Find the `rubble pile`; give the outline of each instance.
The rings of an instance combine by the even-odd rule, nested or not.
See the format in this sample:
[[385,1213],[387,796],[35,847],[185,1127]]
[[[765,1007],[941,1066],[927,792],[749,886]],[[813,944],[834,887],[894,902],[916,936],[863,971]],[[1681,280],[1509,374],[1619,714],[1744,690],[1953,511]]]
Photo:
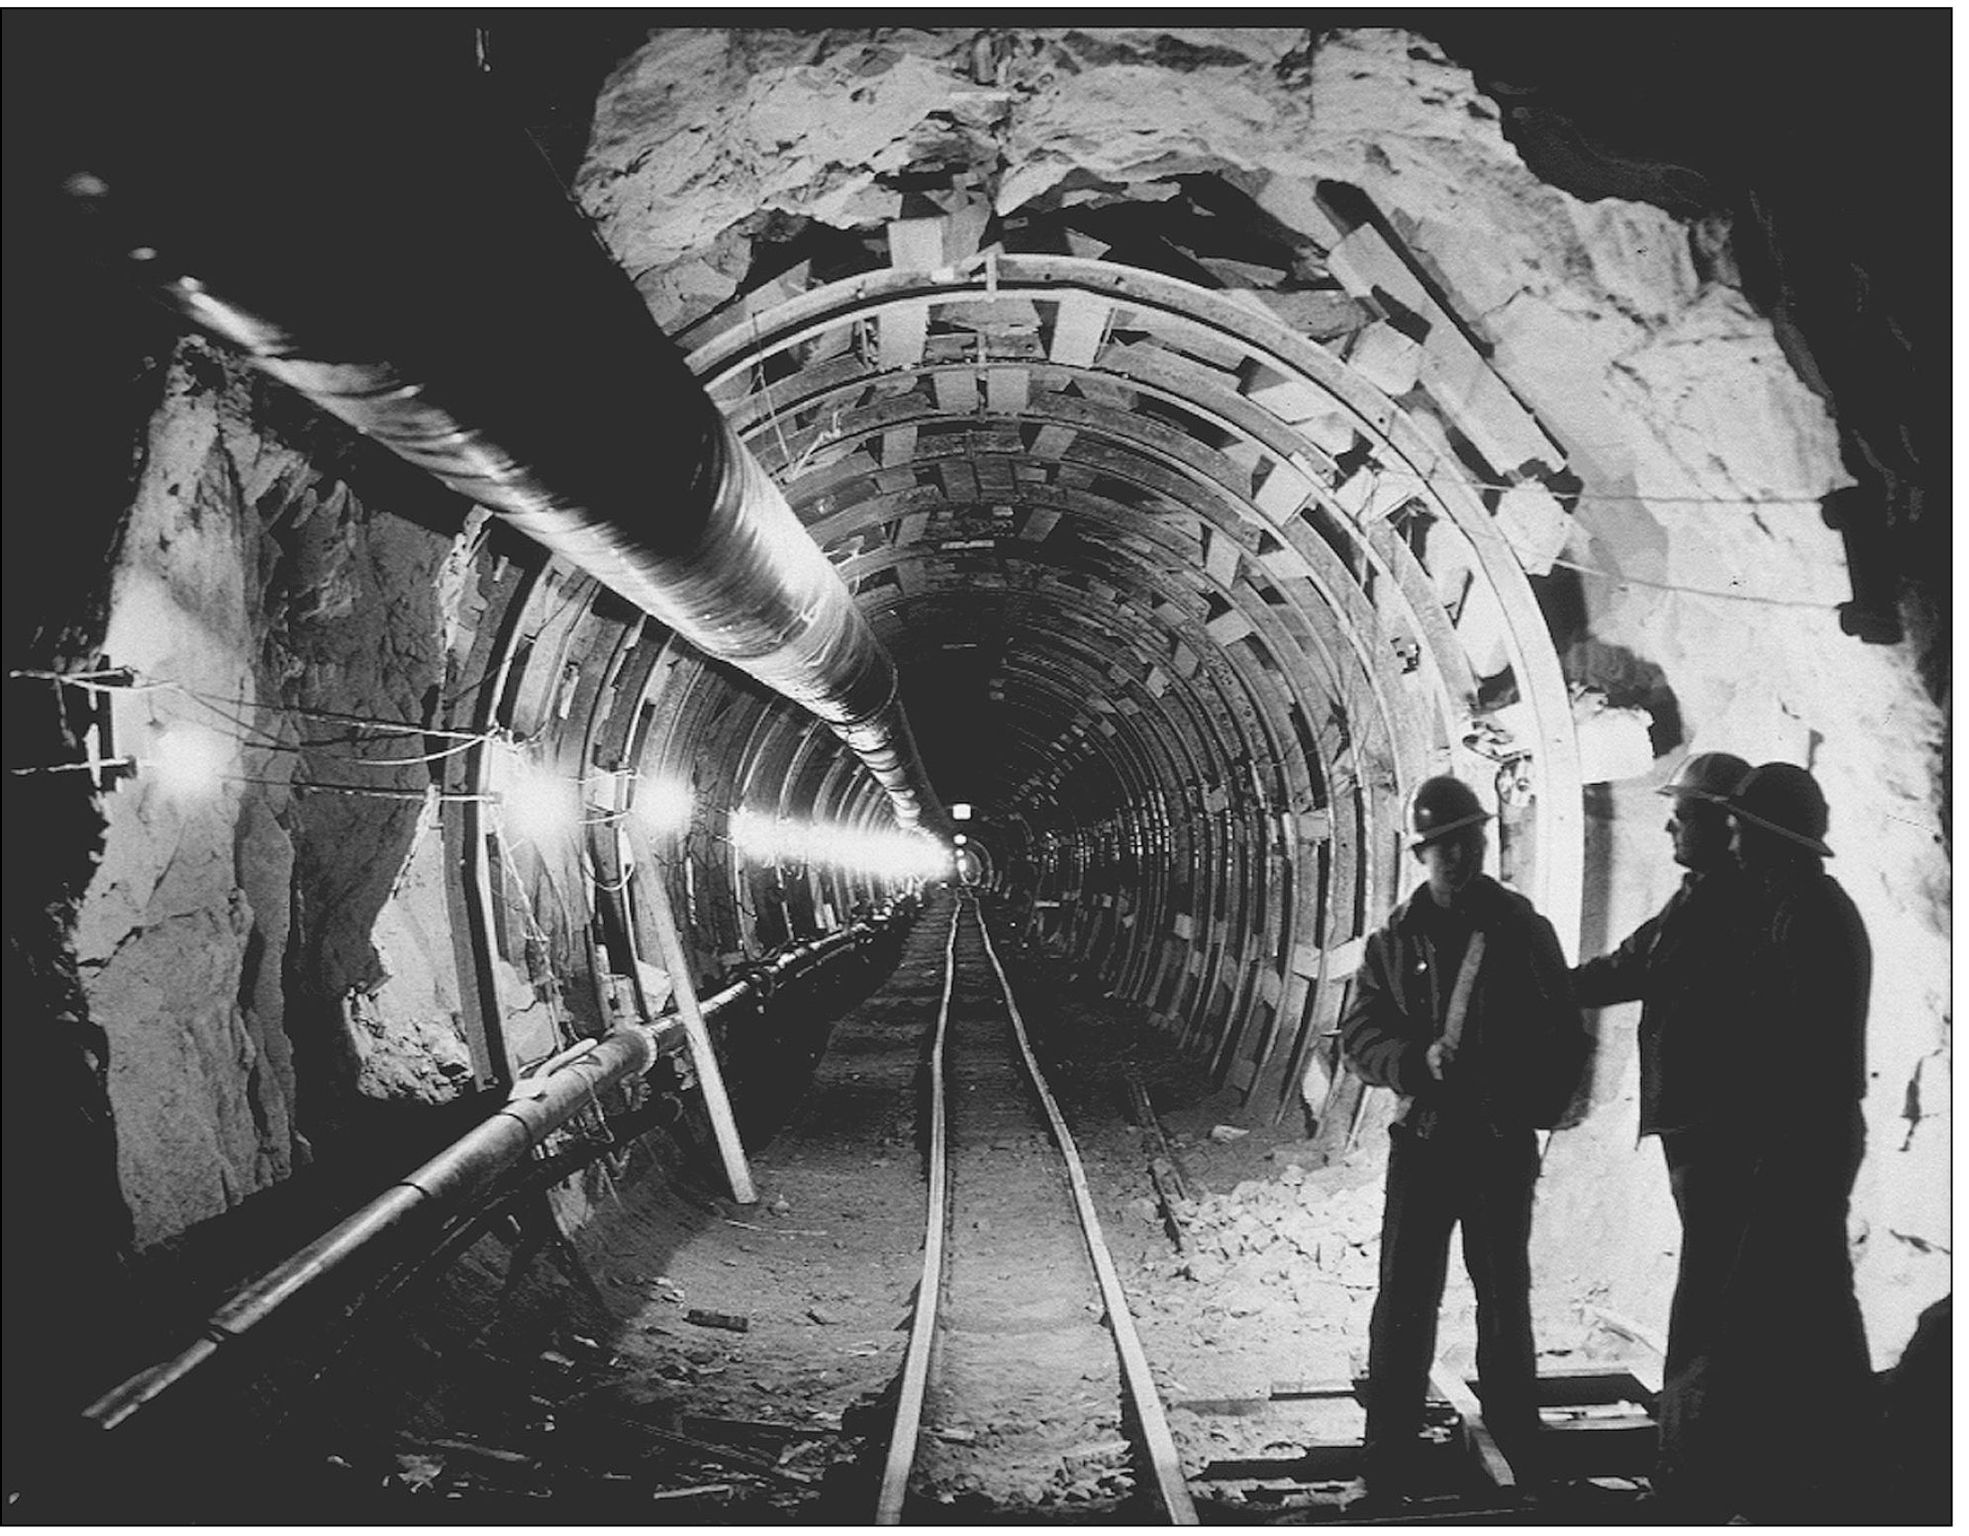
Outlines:
[[[1377,1285],[1383,1189],[1379,1161],[1358,1152],[1341,1164],[1315,1170],[1288,1163],[1275,1178],[1243,1180],[1226,1192],[1175,1203],[1183,1234],[1181,1253],[1153,1267],[1180,1288],[1153,1303],[1164,1312],[1193,1310],[1200,1320],[1290,1323],[1314,1345],[1303,1358],[1312,1369],[1279,1374],[1328,1380],[1364,1369],[1369,1318]],[[1535,1275],[1534,1316],[1542,1356],[1621,1355],[1632,1345],[1607,1326],[1597,1306],[1604,1297],[1571,1277],[1554,1275],[1541,1292]],[[1476,1297],[1459,1261],[1452,1258],[1439,1325],[1438,1353],[1456,1368],[1474,1364]],[[1162,1220],[1152,1201],[1142,1200],[1136,1212],[1153,1223]]]
[[1346,1293],[1316,1298],[1346,1306],[1348,1297],[1371,1297],[1376,1281],[1376,1252],[1381,1210],[1381,1186],[1374,1170],[1356,1163],[1308,1172],[1296,1164],[1287,1165],[1275,1180],[1245,1180],[1225,1194],[1207,1194],[1180,1205],[1186,1249],[1184,1273],[1204,1283],[1247,1282],[1267,1286],[1302,1304],[1316,1299],[1315,1292]]

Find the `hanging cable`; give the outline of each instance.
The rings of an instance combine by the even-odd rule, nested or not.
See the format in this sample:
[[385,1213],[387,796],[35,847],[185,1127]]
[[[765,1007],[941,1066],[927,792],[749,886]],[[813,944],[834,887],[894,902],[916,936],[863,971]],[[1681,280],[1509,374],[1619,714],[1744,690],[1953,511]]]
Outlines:
[[1620,574],[1555,556],[1551,563],[1566,569],[1600,578],[1621,585],[1630,585],[1694,596],[1824,612],[1838,612],[1842,604],[1814,600],[1785,598],[1764,594],[1735,592],[1656,581]]
[[16,668],[7,673],[10,678],[49,681],[101,693],[137,693],[158,690],[173,690],[205,704],[251,708],[303,718],[412,735],[422,735],[477,744],[507,733],[503,727],[487,731],[466,731],[237,696],[213,693],[176,680],[149,678],[131,668],[119,668],[72,672]]
[[284,789],[344,794],[353,796],[416,802],[501,804],[500,797],[495,794],[398,789],[333,783],[301,779],[278,779],[226,773],[219,776],[223,781]]

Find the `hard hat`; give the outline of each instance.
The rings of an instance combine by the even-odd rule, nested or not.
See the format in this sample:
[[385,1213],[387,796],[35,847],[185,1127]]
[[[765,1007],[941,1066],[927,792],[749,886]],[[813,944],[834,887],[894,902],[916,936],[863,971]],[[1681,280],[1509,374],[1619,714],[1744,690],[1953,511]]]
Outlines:
[[1772,762],[1751,769],[1742,779],[1728,800],[1732,811],[1738,818],[1804,847],[1824,858],[1832,856],[1832,850],[1822,841],[1829,824],[1829,811],[1822,791],[1810,772],[1790,763]]
[[1660,795],[1673,797],[1688,794],[1704,800],[1727,804],[1732,793],[1751,771],[1751,764],[1735,755],[1722,752],[1693,753],[1685,759],[1668,782],[1657,791]]
[[1454,776],[1442,775],[1425,780],[1416,790],[1411,802],[1410,817],[1413,833],[1412,848],[1420,848],[1453,832],[1487,821],[1490,815],[1471,788]]

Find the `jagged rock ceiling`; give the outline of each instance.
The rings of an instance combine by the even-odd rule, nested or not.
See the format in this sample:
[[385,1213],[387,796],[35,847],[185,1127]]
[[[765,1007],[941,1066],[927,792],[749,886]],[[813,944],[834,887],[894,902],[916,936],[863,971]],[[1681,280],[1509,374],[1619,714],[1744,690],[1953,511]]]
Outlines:
[[[1673,11],[1528,13],[1433,11],[1399,19],[1470,71],[1505,136],[1537,177],[1578,197],[1646,202],[1693,222],[1696,254],[1770,316],[1789,358],[1816,390],[1838,394],[1848,461],[1860,478],[1884,484],[1848,536],[1863,593],[1862,623],[1890,628],[1897,588],[1930,658],[1931,690],[1944,667],[1949,584],[1929,577],[1946,566],[1947,524],[1900,491],[1935,477],[1947,454],[1947,348],[1923,343],[1929,317],[1947,307],[1948,259],[1923,174],[1947,141],[1947,88],[1937,68],[1940,33],[1911,14],[1808,12],[1773,17]],[[643,41],[648,27],[631,12],[584,18],[498,17],[484,32],[491,78],[569,180],[582,166],[597,87]],[[1185,43],[1151,29],[1104,29],[1098,45],[1070,32],[1084,58],[1189,68],[1268,55],[1236,32]],[[772,45],[794,64],[874,34],[818,29]],[[956,34],[951,47],[995,68],[1001,42],[992,31]]]

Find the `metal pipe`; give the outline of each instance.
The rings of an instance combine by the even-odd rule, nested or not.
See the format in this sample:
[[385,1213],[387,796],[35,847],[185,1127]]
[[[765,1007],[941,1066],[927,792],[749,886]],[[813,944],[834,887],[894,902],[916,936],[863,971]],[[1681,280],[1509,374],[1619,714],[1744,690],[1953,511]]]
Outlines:
[[[524,136],[485,111],[482,86],[455,66],[370,27],[352,39],[331,29],[256,61],[254,35],[228,35],[226,68],[265,63],[196,90],[158,84],[210,75],[210,59],[180,76],[153,56],[123,78],[108,70],[89,105],[108,125],[85,127],[64,184],[69,202],[91,214],[99,252],[200,330],[245,354],[261,370],[503,519],[703,649],[815,714],[868,766],[905,825],[946,824],[901,710],[896,669],[845,585],[762,466],[748,452]],[[361,105],[325,114],[322,101]]]
[[[494,1184],[579,1111],[595,1104],[601,1091],[647,1072],[661,1057],[686,1047],[684,1026],[675,1018],[648,1025],[632,1023],[593,1041],[592,1048],[557,1068],[522,1080],[493,1115],[375,1199],[228,1300],[207,1321],[198,1340],[170,1360],[126,1380],[85,1410],[83,1416],[105,1430],[116,1428],[332,1275],[345,1277],[351,1285],[375,1277],[450,1216],[483,1198]],[[850,955],[898,916],[895,907],[873,923],[858,923],[804,946],[791,969],[803,976],[817,974]],[[765,991],[749,980],[738,982],[702,1002],[706,1022]]]

